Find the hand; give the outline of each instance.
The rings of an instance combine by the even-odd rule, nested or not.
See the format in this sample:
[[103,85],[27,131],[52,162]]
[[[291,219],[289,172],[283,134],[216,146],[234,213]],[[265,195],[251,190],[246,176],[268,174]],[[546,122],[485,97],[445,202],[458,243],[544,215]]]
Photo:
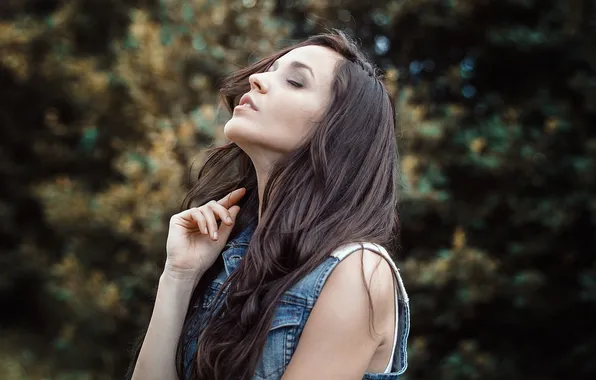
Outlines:
[[[166,246],[167,256],[165,268],[165,273],[175,278],[195,281],[195,285],[200,277],[215,261],[223,249],[228,239],[240,209],[236,204],[244,195],[246,191],[243,187],[233,191],[218,201],[211,201],[199,207],[189,209],[171,217]],[[218,229],[218,219],[222,223]]]

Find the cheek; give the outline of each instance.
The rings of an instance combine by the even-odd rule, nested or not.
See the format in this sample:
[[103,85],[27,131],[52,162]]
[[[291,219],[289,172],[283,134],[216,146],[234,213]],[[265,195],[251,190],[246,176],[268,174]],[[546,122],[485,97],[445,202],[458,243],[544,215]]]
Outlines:
[[317,118],[317,110],[313,109],[314,107],[301,106],[303,107],[296,106],[296,107],[282,109],[279,116],[278,120],[283,120],[283,124],[282,128],[284,131],[293,135],[297,135],[301,136],[309,132]]
[[309,134],[314,124],[314,117],[313,112],[302,109],[293,109],[293,110],[286,112],[283,118],[278,119],[279,121],[274,124],[275,131],[271,131],[285,142],[292,149],[296,148],[299,143]]

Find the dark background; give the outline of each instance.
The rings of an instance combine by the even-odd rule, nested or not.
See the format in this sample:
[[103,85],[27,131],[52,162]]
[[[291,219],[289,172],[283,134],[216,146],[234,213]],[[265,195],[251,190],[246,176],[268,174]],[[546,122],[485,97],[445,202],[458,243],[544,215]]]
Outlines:
[[0,10],[0,379],[106,379],[123,377],[132,344],[150,317],[155,289],[165,255],[166,220],[177,211],[189,179],[191,164],[201,162],[201,148],[223,142],[222,127],[228,115],[217,104],[216,82],[223,74],[313,33],[337,27],[358,38],[368,55],[386,72],[386,81],[396,101],[403,179],[401,252],[397,259],[411,298],[412,328],[409,343],[410,364],[404,380],[499,379],[548,380],[596,378],[596,237],[596,2],[592,0],[403,0],[396,1],[128,0],[2,0]]

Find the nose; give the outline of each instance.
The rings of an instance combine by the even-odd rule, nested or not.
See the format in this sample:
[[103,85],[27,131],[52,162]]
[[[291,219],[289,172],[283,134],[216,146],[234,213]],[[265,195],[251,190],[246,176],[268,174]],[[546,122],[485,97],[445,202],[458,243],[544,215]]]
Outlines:
[[268,91],[268,87],[264,80],[263,81],[262,73],[256,73],[249,76],[249,81],[251,88],[251,89],[255,89],[257,91],[262,93],[266,93]]

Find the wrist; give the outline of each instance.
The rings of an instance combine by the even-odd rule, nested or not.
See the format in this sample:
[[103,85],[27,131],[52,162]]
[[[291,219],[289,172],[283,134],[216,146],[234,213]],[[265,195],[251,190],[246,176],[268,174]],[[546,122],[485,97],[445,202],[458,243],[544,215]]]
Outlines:
[[160,283],[165,282],[169,284],[173,285],[177,287],[189,287],[194,288],[202,276],[202,272],[184,272],[172,269],[166,264],[165,268],[160,277]]
[[163,296],[161,297],[166,297],[176,304],[182,307],[187,307],[195,287],[193,283],[189,281],[176,279],[164,273],[160,278],[157,292]]

